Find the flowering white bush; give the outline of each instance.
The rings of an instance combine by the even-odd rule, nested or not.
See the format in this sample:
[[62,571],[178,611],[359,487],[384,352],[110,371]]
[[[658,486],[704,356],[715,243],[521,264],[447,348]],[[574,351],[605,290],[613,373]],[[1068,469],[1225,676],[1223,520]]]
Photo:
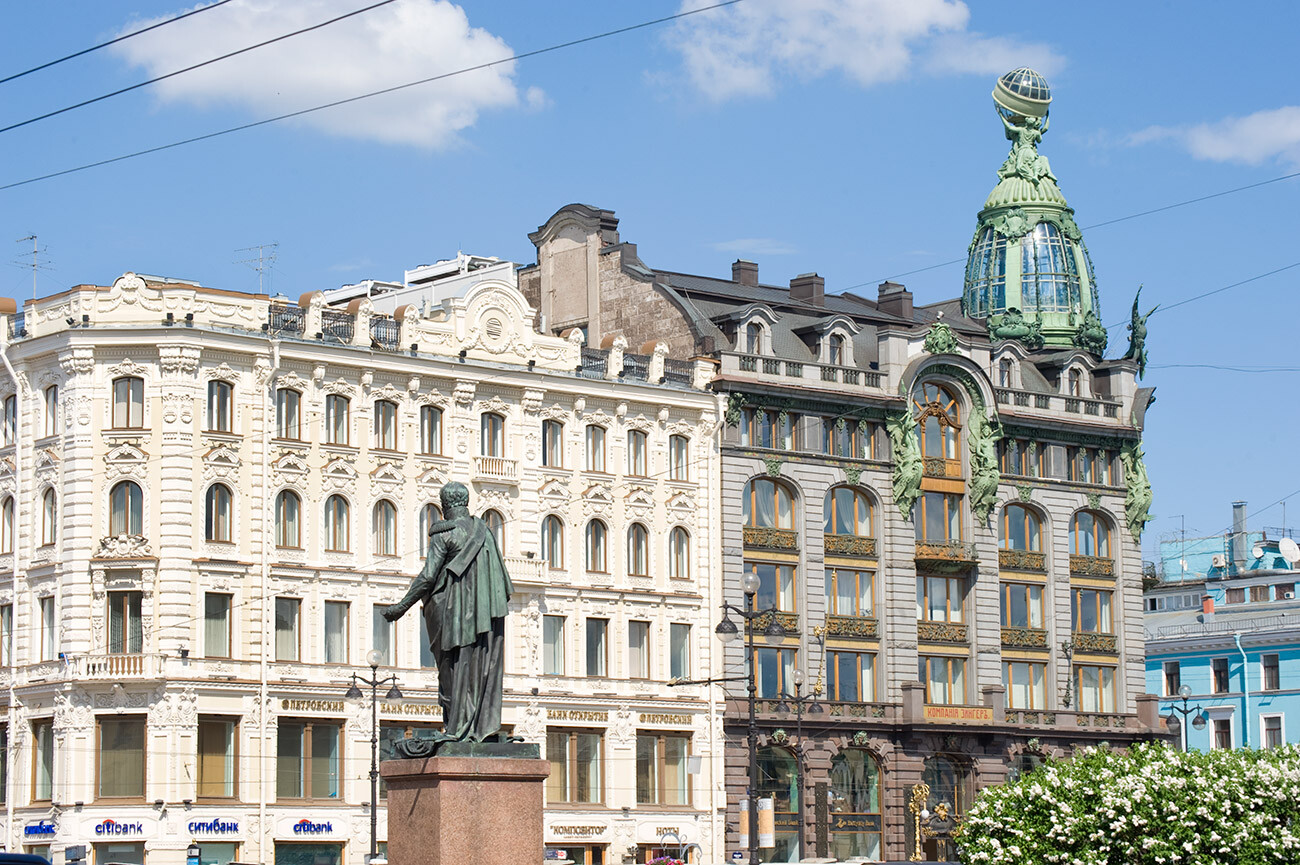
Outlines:
[[1066,761],[1049,763],[1004,785],[984,789],[966,814],[956,841],[962,861],[968,865],[1221,865],[1258,865],[1300,862],[1300,749],[1292,745],[1268,750],[1218,750],[1184,753],[1160,744],[1138,743],[1125,752],[1088,748]]

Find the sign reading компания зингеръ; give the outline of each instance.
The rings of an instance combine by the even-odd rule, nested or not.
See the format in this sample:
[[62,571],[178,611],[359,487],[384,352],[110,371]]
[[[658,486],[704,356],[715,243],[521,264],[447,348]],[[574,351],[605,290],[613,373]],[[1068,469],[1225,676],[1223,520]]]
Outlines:
[[948,721],[970,723],[993,722],[993,711],[991,707],[972,706],[931,705],[927,703],[924,707],[923,717],[927,720]]

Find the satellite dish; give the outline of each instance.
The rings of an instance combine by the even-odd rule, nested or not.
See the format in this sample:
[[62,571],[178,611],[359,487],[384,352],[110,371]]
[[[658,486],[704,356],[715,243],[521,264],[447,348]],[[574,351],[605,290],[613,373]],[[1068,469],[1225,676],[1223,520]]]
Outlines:
[[1300,548],[1294,540],[1290,538],[1282,538],[1279,542],[1279,551],[1283,558],[1292,564],[1300,562]]
[[1255,545],[1252,550],[1253,557],[1257,559],[1261,559],[1264,555],[1264,551],[1263,547],[1259,545]]

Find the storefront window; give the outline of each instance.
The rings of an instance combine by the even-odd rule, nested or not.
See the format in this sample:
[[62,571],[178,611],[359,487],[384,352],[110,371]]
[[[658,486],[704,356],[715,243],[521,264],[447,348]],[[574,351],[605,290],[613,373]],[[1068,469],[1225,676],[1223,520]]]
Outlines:
[[274,865],[342,865],[342,844],[310,844],[276,843]]
[[775,747],[759,748],[757,760],[759,781],[756,795],[761,798],[773,797],[776,827],[774,848],[760,848],[760,859],[765,862],[797,862],[801,857],[799,847],[797,814],[799,806],[798,774],[794,755],[785,749]]
[[[140,865],[144,865],[144,843],[106,843],[108,844],[94,844],[95,865]],[[48,845],[46,855],[48,859]]]
[[233,842],[215,842],[203,841],[201,844],[200,865],[229,865],[229,863],[238,861],[238,844]]
[[835,859],[844,860],[851,857],[878,860],[881,855],[880,770],[874,758],[863,749],[854,748],[839,753],[832,758],[830,776],[829,809],[834,816],[830,820],[832,828],[830,853]]

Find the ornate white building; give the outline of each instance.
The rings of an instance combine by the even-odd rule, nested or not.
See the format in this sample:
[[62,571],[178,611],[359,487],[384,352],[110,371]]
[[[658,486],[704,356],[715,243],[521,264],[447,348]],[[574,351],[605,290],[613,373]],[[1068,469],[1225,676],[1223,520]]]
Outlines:
[[[380,709],[383,747],[438,724],[435,678],[417,613],[389,627],[374,610],[399,599],[419,566],[439,487],[453,478],[471,486],[471,508],[494,525],[516,587],[507,624],[506,723],[551,759],[545,841],[581,864],[645,857],[665,836],[701,845],[705,861],[722,856],[720,719],[704,686],[667,688],[669,678],[709,675],[718,568],[719,411],[707,384],[712,364],[669,360],[665,349],[626,357],[621,339],[600,350],[533,330],[534,314],[507,272],[421,313],[409,305],[383,317],[363,297],[342,311],[309,294],[298,304],[128,273],[108,287],[85,285],[4,312],[0,467],[0,639],[7,706],[1,833],[6,848],[59,855],[69,845],[90,844],[90,862],[180,863],[192,838],[201,842],[204,862],[363,863],[369,850],[371,702],[344,699],[353,673],[369,674],[368,652],[378,651],[380,677],[395,673],[403,697]],[[388,826],[380,803],[378,841]]]

